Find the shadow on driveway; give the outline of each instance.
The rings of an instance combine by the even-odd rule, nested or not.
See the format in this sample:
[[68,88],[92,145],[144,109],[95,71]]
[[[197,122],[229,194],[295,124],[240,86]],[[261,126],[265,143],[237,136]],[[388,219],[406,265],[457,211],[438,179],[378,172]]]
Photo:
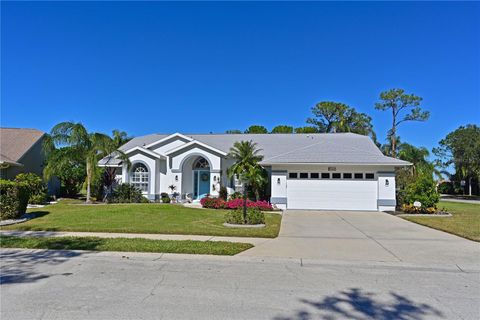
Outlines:
[[299,299],[305,306],[305,308],[297,310],[294,315],[288,316],[278,316],[273,319],[278,320],[303,320],[322,319],[326,320],[341,319],[352,319],[365,320],[369,319],[388,320],[420,320],[426,317],[443,318],[443,314],[438,310],[424,303],[418,303],[404,296],[390,292],[390,301],[383,302],[375,298],[375,294],[369,292],[365,292],[358,288],[352,288],[324,298],[318,301],[314,301],[306,299]]

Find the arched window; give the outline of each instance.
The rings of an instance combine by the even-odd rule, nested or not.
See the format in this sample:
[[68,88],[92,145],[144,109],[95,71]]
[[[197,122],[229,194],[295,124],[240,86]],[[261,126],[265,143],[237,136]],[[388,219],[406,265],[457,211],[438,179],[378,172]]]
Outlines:
[[201,157],[200,157],[196,159],[193,164],[193,168],[194,170],[203,169],[209,169],[210,167],[208,162],[205,158]]
[[133,166],[131,176],[131,184],[138,188],[139,189],[144,192],[148,192],[149,180],[149,175],[148,170],[146,166],[140,163],[138,163]]

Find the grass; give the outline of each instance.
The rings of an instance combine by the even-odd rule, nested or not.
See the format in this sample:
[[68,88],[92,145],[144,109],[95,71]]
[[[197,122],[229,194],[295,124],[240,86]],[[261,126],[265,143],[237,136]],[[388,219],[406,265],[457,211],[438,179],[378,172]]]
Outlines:
[[273,238],[278,236],[281,220],[281,215],[274,213],[266,213],[266,228],[228,228],[223,226],[226,210],[203,209],[187,208],[180,205],[164,204],[103,204],[89,205],[81,204],[75,200],[63,200],[56,204],[47,206],[43,208],[28,209],[28,213],[36,213],[38,217],[26,222],[0,228],[9,230],[60,231],[140,233],[175,234],[224,236]]
[[195,254],[228,255],[233,255],[253,247],[253,245],[246,243],[218,242],[212,241],[198,241],[184,240],[180,241],[170,240],[155,240],[136,238],[110,238],[88,237],[38,237],[40,238],[30,237],[0,236],[0,248],[7,248],[51,249],[56,250],[78,250],[101,251],[140,252],[172,253]]
[[444,231],[472,240],[480,242],[480,205],[476,204],[447,202],[440,202],[438,206],[440,209],[445,208],[446,211],[452,214],[452,217],[412,217],[414,216],[403,217],[404,219],[440,230]]

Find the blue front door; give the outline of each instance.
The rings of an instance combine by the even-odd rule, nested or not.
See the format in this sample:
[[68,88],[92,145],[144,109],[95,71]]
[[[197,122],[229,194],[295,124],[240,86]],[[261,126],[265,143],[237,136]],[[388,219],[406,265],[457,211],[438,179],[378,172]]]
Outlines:
[[194,199],[200,199],[204,197],[208,194],[209,194],[210,188],[210,172],[207,170],[194,170],[194,177],[193,181],[194,187],[193,185],[194,193]]

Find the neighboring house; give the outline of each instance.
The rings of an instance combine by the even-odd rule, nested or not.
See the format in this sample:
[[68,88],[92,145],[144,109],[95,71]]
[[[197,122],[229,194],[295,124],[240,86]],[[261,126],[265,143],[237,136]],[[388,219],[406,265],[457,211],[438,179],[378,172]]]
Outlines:
[[395,168],[409,165],[408,162],[384,156],[369,137],[350,133],[314,134],[205,134],[185,135],[176,133],[170,135],[154,134],[134,138],[120,148],[129,158],[130,166],[117,159],[105,158],[99,162],[99,166],[117,167],[117,176],[119,181],[133,184],[142,190],[145,196],[151,199],[158,199],[162,192],[171,193],[169,186],[173,184],[182,198],[198,200],[208,194],[216,197],[221,186],[227,186],[229,194],[240,187],[239,181],[227,177],[227,169],[234,161],[227,155],[235,141],[250,140],[256,142],[264,158],[261,164],[269,173],[268,193],[271,203],[283,209],[367,210],[393,210],[396,204],[395,193]]
[[31,172],[41,176],[42,174],[45,158],[42,147],[43,141],[45,136],[44,132],[35,129],[13,128],[0,128],[0,161],[1,179],[14,179],[17,174]]

